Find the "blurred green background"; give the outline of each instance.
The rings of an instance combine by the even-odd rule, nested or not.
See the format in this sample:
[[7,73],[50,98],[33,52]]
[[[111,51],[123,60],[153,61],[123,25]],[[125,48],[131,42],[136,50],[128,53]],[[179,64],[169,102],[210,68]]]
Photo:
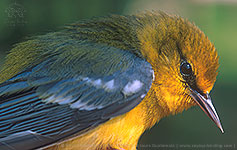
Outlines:
[[189,19],[193,22],[206,33],[211,41],[215,44],[220,56],[220,66],[217,81],[211,95],[223,125],[225,132],[223,135],[212,121],[202,112],[200,108],[196,107],[175,116],[171,116],[162,120],[154,127],[143,135],[139,142],[138,147],[139,150],[172,149],[237,149],[237,99],[235,94],[237,93],[237,10],[237,0],[145,0],[83,0],[79,1],[73,0],[22,0],[18,1],[14,0],[0,0],[0,66],[4,61],[4,57],[12,47],[15,44],[22,41],[28,37],[54,31],[60,30],[64,25],[75,22],[81,19],[90,18],[94,16],[101,16],[111,14],[130,14],[146,10],[162,10],[172,14],[177,14]]

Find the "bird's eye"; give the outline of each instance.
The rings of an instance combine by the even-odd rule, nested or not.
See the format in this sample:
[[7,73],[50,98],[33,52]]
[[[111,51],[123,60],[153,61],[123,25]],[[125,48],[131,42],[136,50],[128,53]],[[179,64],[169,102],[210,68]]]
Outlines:
[[185,76],[190,76],[192,73],[192,68],[190,64],[186,62],[182,63],[181,62],[180,70],[181,74]]

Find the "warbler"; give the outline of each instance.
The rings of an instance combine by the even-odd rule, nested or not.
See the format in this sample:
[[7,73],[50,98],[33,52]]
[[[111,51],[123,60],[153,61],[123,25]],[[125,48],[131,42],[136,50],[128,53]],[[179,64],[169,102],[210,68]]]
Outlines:
[[167,116],[176,114],[193,106],[198,105],[215,123],[223,131],[222,126],[211,100],[209,94],[216,80],[219,58],[215,47],[199,28],[192,23],[178,16],[170,15],[160,11],[148,12],[124,16],[116,15],[105,16],[82,21],[69,25],[60,31],[33,37],[24,42],[17,44],[6,57],[6,60],[0,72],[0,150],[7,150],[49,149],[66,150],[135,150],[139,139],[143,132],[153,126],[161,119]]

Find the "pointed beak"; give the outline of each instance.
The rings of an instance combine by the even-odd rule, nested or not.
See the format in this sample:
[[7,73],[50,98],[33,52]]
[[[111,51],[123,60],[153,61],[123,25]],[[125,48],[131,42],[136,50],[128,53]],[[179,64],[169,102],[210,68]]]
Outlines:
[[217,113],[215,109],[213,104],[212,103],[211,98],[208,92],[205,94],[207,95],[203,94],[202,94],[191,88],[190,89],[191,94],[190,95],[201,108],[207,115],[209,118],[213,120],[213,121],[218,127],[221,131],[223,134],[224,132],[224,130],[223,129]]

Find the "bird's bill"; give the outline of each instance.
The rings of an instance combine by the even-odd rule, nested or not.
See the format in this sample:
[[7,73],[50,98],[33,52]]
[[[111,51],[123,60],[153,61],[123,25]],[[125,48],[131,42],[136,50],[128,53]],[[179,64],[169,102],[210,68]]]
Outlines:
[[208,92],[204,96],[195,90],[194,91],[191,87],[190,90],[191,94],[190,95],[201,108],[208,116],[209,118],[213,120],[216,125],[218,126],[222,133],[224,133],[224,131],[222,127],[221,123],[218,116],[213,104],[212,103],[211,98]]

